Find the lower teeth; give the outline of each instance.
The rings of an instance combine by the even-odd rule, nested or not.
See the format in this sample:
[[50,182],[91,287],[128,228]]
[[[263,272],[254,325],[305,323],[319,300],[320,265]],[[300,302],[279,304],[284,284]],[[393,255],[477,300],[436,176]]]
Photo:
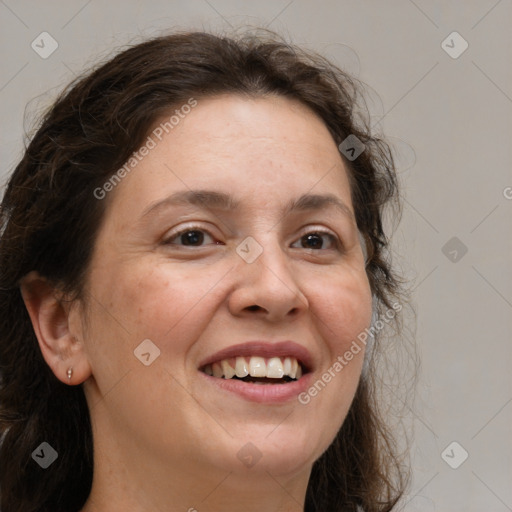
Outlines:
[[279,379],[264,378],[252,377],[248,376],[241,378],[235,376],[231,379],[242,380],[240,381],[256,384],[282,384],[295,381],[297,379],[293,379],[287,376]]

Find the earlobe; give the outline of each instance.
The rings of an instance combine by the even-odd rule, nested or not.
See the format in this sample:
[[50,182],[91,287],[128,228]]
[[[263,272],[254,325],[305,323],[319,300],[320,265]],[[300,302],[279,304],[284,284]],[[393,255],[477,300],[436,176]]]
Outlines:
[[71,332],[69,319],[70,307],[65,307],[58,291],[48,280],[42,277],[36,272],[30,272],[21,281],[20,285],[21,293],[43,356],[57,378],[66,384],[78,384],[84,381],[90,374],[90,367],[83,349],[83,344],[77,340],[75,333]]

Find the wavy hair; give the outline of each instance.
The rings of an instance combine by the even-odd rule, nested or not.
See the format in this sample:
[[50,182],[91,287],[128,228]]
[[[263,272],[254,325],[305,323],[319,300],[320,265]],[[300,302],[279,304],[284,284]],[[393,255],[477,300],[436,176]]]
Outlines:
[[[89,412],[82,386],[70,386],[60,382],[45,363],[20,292],[20,279],[34,270],[77,300],[84,300],[83,287],[96,236],[108,202],[96,199],[93,191],[104,184],[143,143],[155,121],[192,97],[199,99],[220,94],[233,94],[257,97],[273,94],[301,101],[322,119],[338,146],[350,134],[364,142],[365,150],[354,162],[343,158],[348,171],[357,225],[366,243],[368,280],[380,311],[391,308],[395,298],[400,296],[400,282],[391,268],[389,256],[389,238],[383,230],[383,208],[400,203],[394,161],[388,144],[372,134],[367,120],[360,114],[361,84],[319,55],[291,45],[269,31],[237,37],[198,32],[173,33],[131,46],[68,85],[44,116],[9,179],[0,209],[0,505],[2,512],[79,512],[91,490],[93,467],[93,440]],[[306,493],[305,512],[346,511],[384,512],[392,510],[403,492],[406,478],[392,436],[379,410],[376,381],[371,369],[363,375],[346,418],[333,442],[314,464]],[[43,439],[50,439],[59,456],[58,463],[52,471],[43,470],[31,460],[31,454]],[[378,336],[373,351],[380,351]]]

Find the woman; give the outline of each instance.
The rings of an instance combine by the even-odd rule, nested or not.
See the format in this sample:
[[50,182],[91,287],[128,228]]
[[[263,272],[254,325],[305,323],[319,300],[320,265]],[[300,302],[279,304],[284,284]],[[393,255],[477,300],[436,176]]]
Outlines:
[[0,357],[1,505],[2,512],[146,510],[391,511],[403,491],[404,479],[388,432],[378,412],[368,333],[376,334],[371,314],[392,320],[400,308],[397,283],[385,255],[388,242],[380,222],[384,207],[398,196],[390,149],[357,119],[355,81],[326,61],[269,36],[232,39],[204,33],[186,33],[157,38],[129,48],[67,88],[47,114],[8,183],[1,209]]

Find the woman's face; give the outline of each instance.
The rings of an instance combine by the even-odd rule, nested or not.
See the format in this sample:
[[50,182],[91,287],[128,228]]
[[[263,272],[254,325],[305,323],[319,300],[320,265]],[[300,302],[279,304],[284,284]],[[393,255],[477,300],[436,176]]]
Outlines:
[[[87,283],[88,311],[77,311],[92,376],[84,386],[91,411],[97,447],[122,453],[128,470],[151,472],[154,467],[176,467],[182,474],[208,472],[251,472],[286,478],[306,472],[331,442],[344,420],[358,384],[365,350],[361,350],[340,371],[332,368],[371,321],[371,294],[353,212],[347,172],[337,147],[322,121],[303,105],[281,97],[249,99],[229,95],[197,100],[197,105],[160,139],[152,134],[155,145],[107,196],[108,208],[97,238]],[[238,369],[241,374],[248,370],[255,375],[274,375],[254,382],[217,376]],[[283,371],[293,372],[295,359],[303,368],[303,376],[294,381],[278,378]],[[320,379],[316,394],[307,392]],[[321,376],[330,369],[330,379]]]

